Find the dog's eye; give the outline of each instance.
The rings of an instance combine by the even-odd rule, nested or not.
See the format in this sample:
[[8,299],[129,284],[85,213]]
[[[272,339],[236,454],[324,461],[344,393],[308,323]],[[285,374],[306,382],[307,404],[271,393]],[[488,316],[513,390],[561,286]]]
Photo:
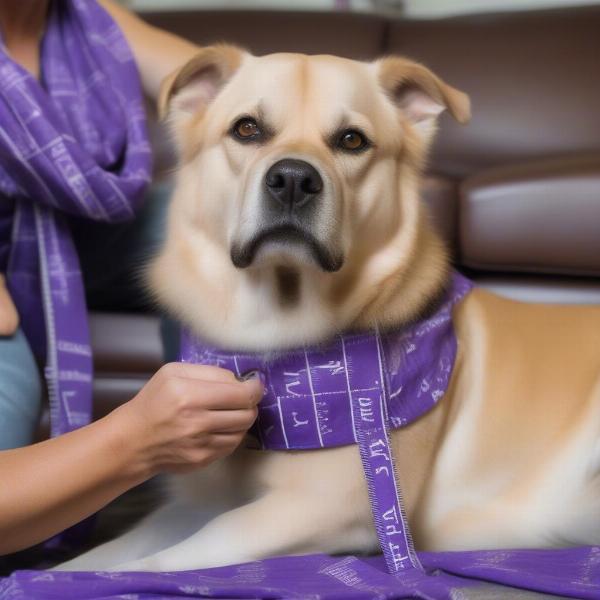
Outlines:
[[241,140],[246,141],[257,139],[261,136],[261,131],[256,121],[253,118],[245,117],[238,120],[234,125],[232,129],[232,132],[235,137]]
[[361,132],[354,130],[345,130],[340,136],[337,143],[338,147],[346,151],[355,152],[365,149],[370,145],[368,140]]

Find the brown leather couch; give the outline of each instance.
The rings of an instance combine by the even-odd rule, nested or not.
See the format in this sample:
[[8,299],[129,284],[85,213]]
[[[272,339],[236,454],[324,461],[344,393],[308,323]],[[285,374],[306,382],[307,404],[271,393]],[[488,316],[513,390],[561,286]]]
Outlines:
[[[473,105],[473,122],[463,128],[444,116],[422,196],[432,207],[435,221],[454,252],[456,264],[483,285],[518,299],[554,302],[600,303],[600,9],[591,8],[542,12],[503,14],[422,21],[392,20],[378,16],[344,13],[245,12],[235,11],[163,13],[145,13],[144,19],[202,44],[218,41],[236,42],[258,54],[279,51],[329,53],[369,60],[386,53],[400,53],[424,62],[452,84],[470,94]],[[149,314],[93,313],[92,331],[95,354],[97,415],[133,395],[162,362],[158,318]],[[163,167],[168,160],[160,128],[153,127],[159,165],[157,179],[165,178]]]

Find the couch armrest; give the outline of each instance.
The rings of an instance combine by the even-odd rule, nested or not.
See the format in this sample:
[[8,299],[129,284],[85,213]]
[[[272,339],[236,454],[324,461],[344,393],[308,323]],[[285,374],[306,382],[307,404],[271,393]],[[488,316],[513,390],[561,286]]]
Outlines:
[[462,263],[468,267],[490,271],[513,271],[592,276],[600,276],[600,154],[536,162],[484,171],[465,180],[461,186],[459,243]]

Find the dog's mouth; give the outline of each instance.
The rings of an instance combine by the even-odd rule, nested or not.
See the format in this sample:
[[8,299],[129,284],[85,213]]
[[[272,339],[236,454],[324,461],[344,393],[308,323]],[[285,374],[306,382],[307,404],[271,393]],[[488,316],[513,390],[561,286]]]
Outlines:
[[342,256],[333,252],[308,231],[294,224],[280,224],[263,229],[258,232],[247,241],[233,244],[230,253],[232,262],[235,267],[242,269],[248,268],[260,257],[266,256],[270,258],[291,257],[302,260],[306,255],[324,271],[329,272],[338,271],[342,266],[344,261]]

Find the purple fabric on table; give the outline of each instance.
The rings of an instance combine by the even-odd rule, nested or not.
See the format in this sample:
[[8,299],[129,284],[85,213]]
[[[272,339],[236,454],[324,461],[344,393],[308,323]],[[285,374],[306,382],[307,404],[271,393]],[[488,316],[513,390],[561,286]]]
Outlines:
[[115,222],[133,218],[143,190],[150,178],[151,151],[147,136],[143,100],[137,68],[123,35],[113,20],[94,0],[53,0],[41,48],[41,83],[11,58],[2,42],[0,49],[0,270],[6,270],[8,285],[20,315],[22,327],[35,352],[46,359],[45,371],[51,407],[51,434],[55,436],[89,423],[91,416],[92,363],[84,293],[77,255],[63,213],[98,221]]
[[320,554],[296,557],[284,557],[220,568],[174,573],[116,573],[19,571],[0,582],[0,597],[4,600],[149,600],[185,598],[341,600],[395,600],[409,598],[420,598],[426,600],[540,600],[551,596],[595,600],[599,599],[600,561],[600,547],[564,550],[508,550],[468,552],[418,553],[420,560],[429,575],[408,574],[400,578],[388,574],[382,557],[333,557]]

